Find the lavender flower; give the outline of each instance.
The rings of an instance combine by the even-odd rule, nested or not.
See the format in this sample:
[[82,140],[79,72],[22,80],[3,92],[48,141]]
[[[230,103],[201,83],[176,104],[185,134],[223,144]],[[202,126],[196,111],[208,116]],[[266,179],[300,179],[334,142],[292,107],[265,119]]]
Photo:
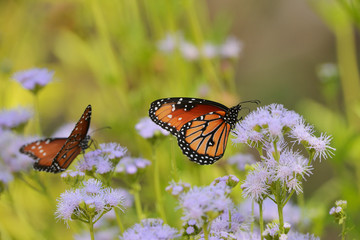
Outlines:
[[100,144],[100,148],[102,152],[103,153],[108,156],[109,159],[112,160],[110,159],[120,158],[124,156],[127,151],[127,149],[123,147],[120,146],[120,144],[112,142],[110,143],[104,143]]
[[234,165],[236,165],[237,169],[241,171],[244,171],[247,164],[250,165],[257,163],[253,155],[249,154],[237,154],[235,155],[234,155],[227,160],[229,164]]
[[242,50],[243,46],[243,44],[238,40],[234,37],[230,37],[226,39],[225,44],[224,42],[222,46],[220,46],[220,55],[225,58],[237,58]]
[[21,71],[14,73],[12,77],[14,79],[21,84],[24,88],[34,92],[35,93],[43,87],[47,85],[52,80],[54,73],[54,71],[50,71],[44,68],[36,68],[28,70],[22,71]]
[[65,181],[63,182],[67,183],[69,185],[74,187],[81,183],[84,179],[85,178],[85,174],[84,172],[68,170],[64,172],[59,176]]
[[324,82],[328,81],[331,79],[337,78],[339,75],[339,71],[337,65],[333,63],[323,63],[325,64],[321,64],[318,68],[317,74],[320,79]]
[[180,181],[180,182],[171,181],[169,186],[167,186],[165,190],[174,196],[179,196],[180,194],[189,190],[191,186],[189,183],[185,183]]
[[199,58],[200,54],[198,49],[195,45],[191,43],[186,41],[182,41],[180,44],[179,49],[184,58],[191,61],[196,60]]
[[204,223],[204,221],[210,222],[216,217],[227,209],[232,203],[228,196],[229,192],[229,188],[225,188],[219,184],[215,186],[211,185],[210,186],[200,187],[194,187],[187,192],[180,195],[179,199],[181,207],[183,210],[184,214],[182,218],[184,221],[195,220],[201,227]]
[[145,219],[141,221],[141,224],[136,224],[132,227],[127,229],[120,238],[122,240],[133,240],[152,239],[156,240],[154,239],[168,240],[173,239],[179,236],[177,229],[171,227],[166,224],[165,225],[161,219]]
[[254,200],[257,201],[264,199],[269,193],[271,187],[267,184],[273,172],[269,172],[267,168],[265,167],[263,163],[258,163],[255,167],[255,169],[248,174],[245,181],[241,186],[243,190],[243,194],[245,197],[249,197]]
[[216,186],[220,186],[224,188],[233,188],[238,184],[239,180],[236,176],[232,175],[227,175],[227,176],[216,178],[211,184],[211,185]]
[[287,240],[320,240],[320,238],[315,236],[314,235],[309,233],[303,234],[296,232],[289,232],[287,236]]
[[219,53],[219,47],[211,43],[205,43],[202,48],[202,54],[207,58],[213,58],[217,57],[217,56]]
[[[107,227],[106,229],[102,229],[97,231],[96,232],[94,235],[94,239],[99,240],[113,240],[115,236],[119,234],[119,230],[115,227],[111,228]],[[79,234],[75,234],[74,237],[75,240],[87,240],[91,239],[90,233],[87,231],[83,231],[83,232]]]
[[79,162],[76,167],[78,170],[83,172],[88,171],[94,171],[99,174],[104,174],[114,170],[117,164],[120,160],[120,158],[124,156],[127,150],[127,149],[121,146],[117,143],[104,143],[100,144],[100,148],[85,154],[83,160]]
[[233,207],[231,207],[227,209],[212,222],[211,229],[212,232],[225,232],[234,233],[240,230],[249,230],[250,228],[250,219],[245,217],[242,212],[238,209]]
[[345,210],[347,207],[347,201],[343,200],[339,200],[335,202],[335,207],[332,207],[330,210],[329,214],[333,216],[335,219],[336,223],[340,224],[344,224],[347,217],[346,218],[346,214]]
[[105,213],[109,211],[115,207],[120,207],[124,201],[124,197],[121,192],[115,189],[103,187],[101,182],[94,179],[90,179],[87,181],[83,182],[83,187],[71,190],[68,190],[61,194],[60,198],[58,202],[56,214],[57,218],[62,219],[66,221],[77,219],[88,222],[91,220],[95,222]]
[[27,123],[29,120],[33,115],[32,111],[26,108],[19,107],[12,109],[8,110],[4,110],[4,109],[0,111],[0,128],[7,129],[11,129]]
[[227,38],[224,43],[218,45],[211,42],[206,42],[201,46],[197,46],[193,43],[189,41],[185,40],[181,32],[166,34],[165,38],[158,41],[157,48],[161,51],[168,54],[174,52],[178,50],[184,58],[191,61],[200,59],[201,54],[203,57],[212,58],[218,57],[223,58],[237,58],[242,50],[242,43],[235,38],[231,37]]
[[151,138],[159,134],[159,133],[166,136],[169,135],[169,132],[163,129],[152,121],[149,117],[145,117],[140,120],[139,123],[137,123],[135,127],[138,132],[142,137],[147,139],[150,138]]
[[9,131],[5,131],[0,134],[0,159],[2,159],[5,166],[7,170],[11,172],[15,172],[28,171],[33,163],[33,159],[26,155],[20,153],[19,150],[25,143],[33,141],[36,138],[32,137],[28,137],[28,138],[21,136]]
[[132,175],[137,173],[140,169],[144,169],[147,166],[151,164],[151,163],[149,160],[141,158],[136,158],[128,157],[129,156],[122,158],[116,167],[115,171],[119,173],[122,173]]
[[270,222],[272,223],[267,224],[266,228],[262,234],[264,237],[265,235],[265,239],[284,239],[284,238],[289,231],[291,227],[292,226],[288,223],[284,223],[285,234],[281,234],[280,231],[279,225],[275,222]]

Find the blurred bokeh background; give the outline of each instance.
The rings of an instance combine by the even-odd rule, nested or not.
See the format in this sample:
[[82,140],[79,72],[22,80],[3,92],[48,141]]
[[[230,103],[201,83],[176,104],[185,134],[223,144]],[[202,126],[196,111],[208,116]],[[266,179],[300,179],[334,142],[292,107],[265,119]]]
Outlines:
[[[314,174],[304,185],[305,205],[312,223],[303,230],[314,233],[324,239],[338,239],[339,229],[327,214],[336,199],[344,199],[348,201],[350,236],[359,236],[360,212],[360,141],[359,136],[360,122],[357,36],[360,16],[360,4],[353,0],[290,1],[198,0],[159,0],[155,1],[137,0],[88,0],[62,1],[40,0],[2,0],[0,4],[0,107],[6,109],[18,106],[33,107],[36,100],[39,104],[37,110],[44,136],[50,136],[63,124],[76,121],[86,106],[93,104],[92,128],[112,127],[94,133],[93,137],[98,143],[116,141],[128,148],[131,154],[151,159],[153,154],[151,145],[136,132],[135,125],[141,118],[146,116],[151,102],[159,98],[175,96],[186,96],[206,98],[231,106],[245,100],[260,99],[262,105],[278,103],[301,114],[321,131],[333,135],[333,146],[337,149],[334,158],[315,164]],[[66,187],[57,176],[40,172],[40,176],[49,190],[52,201],[29,188],[20,180],[14,181],[0,197],[0,231],[2,239],[69,239],[83,227],[74,223],[70,229],[54,218],[56,199]],[[161,182],[164,188],[171,179],[168,170],[170,166],[169,158],[174,155],[182,179],[193,184],[209,184],[214,178],[224,175],[229,171],[223,159],[213,167],[201,167],[190,162],[181,153],[174,140],[159,143],[155,154],[161,161]],[[55,71],[55,80],[39,92],[36,97],[12,79],[12,73],[40,66]],[[143,178],[142,202],[151,217],[154,199],[151,189],[152,178],[150,170]],[[176,225],[180,215],[170,196],[165,196],[169,224]],[[247,151],[246,146],[240,149],[230,144],[224,159],[239,151]],[[24,131],[25,135],[37,134],[34,122],[29,122]],[[129,213],[125,226],[131,226],[137,219]],[[241,202],[240,188],[236,195]]]

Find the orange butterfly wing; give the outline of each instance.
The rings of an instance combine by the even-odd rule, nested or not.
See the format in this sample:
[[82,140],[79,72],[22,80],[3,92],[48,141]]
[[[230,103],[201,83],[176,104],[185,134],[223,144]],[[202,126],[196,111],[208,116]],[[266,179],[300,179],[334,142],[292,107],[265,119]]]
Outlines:
[[177,137],[178,143],[183,152],[190,160],[200,164],[212,164],[221,158],[225,151],[230,131],[234,127],[237,120],[238,113],[241,108],[240,104],[230,109],[219,103],[203,99],[189,98],[168,98],[154,101],[151,105],[149,111],[149,115],[152,120],[161,127],[170,132]]
[[35,170],[44,171],[55,173],[61,172],[67,169],[72,162],[78,155],[82,151],[88,148],[88,142],[90,138],[87,134],[90,125],[91,115],[91,105],[88,105],[81,117],[75,126],[73,130],[68,138],[56,138],[52,139],[50,138],[33,142],[26,145],[20,148],[20,152],[28,155],[36,161],[34,165]]

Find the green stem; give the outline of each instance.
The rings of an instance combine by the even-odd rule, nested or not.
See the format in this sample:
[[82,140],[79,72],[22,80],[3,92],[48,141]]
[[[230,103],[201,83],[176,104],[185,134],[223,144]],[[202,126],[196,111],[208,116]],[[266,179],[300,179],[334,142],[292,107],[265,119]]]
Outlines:
[[114,210],[116,217],[117,222],[121,235],[124,231],[125,230],[121,220],[119,210],[118,208],[114,208]]
[[[251,218],[254,219],[254,200],[252,201],[251,210]],[[254,227],[254,221],[252,221],[251,224],[250,229],[251,233],[253,233]]]
[[34,107],[35,115],[34,119],[35,123],[35,129],[37,135],[42,136],[42,130],[40,120],[40,111],[39,100],[38,93],[34,93]]
[[92,216],[90,216],[89,219],[89,224],[90,234],[91,240],[92,240],[96,239],[94,237],[94,232],[93,225]]
[[158,160],[155,154],[154,145],[153,148],[153,156],[154,174],[154,185],[156,201],[156,208],[158,212],[158,213],[165,223],[167,222],[165,212],[163,206],[163,201],[161,193],[160,179],[159,168]]
[[263,234],[264,228],[263,213],[263,202],[262,200],[258,202],[259,208],[259,222],[260,228],[261,240],[263,240],[264,239]]
[[343,220],[342,227],[342,231],[341,236],[342,234],[342,240],[345,240],[346,230],[345,222],[347,221]]
[[356,108],[359,102],[360,90],[360,80],[359,76],[357,60],[356,55],[356,46],[353,27],[349,21],[345,22],[344,20],[343,24],[335,24],[334,28],[334,32],[336,37],[337,53],[339,69],[341,77],[341,81],[343,93],[346,112],[349,124],[358,129],[360,128],[359,117],[356,113]]
[[195,42],[200,52],[201,61],[201,65],[210,82],[212,82],[218,90],[222,90],[223,86],[220,81],[218,77],[215,69],[210,59],[203,55],[201,49],[204,43],[203,35],[200,24],[198,20],[195,3],[196,5],[197,1],[187,0],[185,1],[184,2],[185,6],[187,15],[192,32]]
[[283,210],[283,205],[282,201],[281,196],[278,195],[276,198],[278,209],[279,222],[279,226],[280,234],[281,234],[285,233],[284,228]]
[[209,231],[208,226],[209,228],[209,224],[206,220],[203,226],[204,238],[206,240],[210,239],[209,238]]
[[141,188],[140,184],[136,183],[132,185],[132,193],[134,197],[136,211],[140,222],[144,217],[142,210],[142,208],[140,198],[139,191],[140,193]]

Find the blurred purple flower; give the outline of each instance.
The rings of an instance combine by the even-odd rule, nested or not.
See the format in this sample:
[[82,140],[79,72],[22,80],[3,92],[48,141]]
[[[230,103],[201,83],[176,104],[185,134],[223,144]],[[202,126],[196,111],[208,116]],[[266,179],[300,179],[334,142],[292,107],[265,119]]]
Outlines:
[[[194,220],[201,226],[205,223],[203,222],[206,221],[213,220],[210,218],[214,217],[214,214],[220,214],[226,210],[230,206],[232,202],[228,196],[229,192],[229,188],[225,188],[220,185],[209,185],[211,186],[199,187],[194,187],[187,192],[180,195],[179,199],[180,205],[183,210],[183,215],[182,219],[185,221]],[[210,212],[212,216],[207,216]]]
[[136,240],[151,239],[155,240],[159,239],[164,240],[168,240],[176,238],[180,236],[177,229],[171,227],[166,224],[165,225],[161,219],[143,219],[140,224],[136,224],[130,228],[127,229],[120,238],[122,240]]
[[203,53],[204,57],[209,58],[213,58],[217,57],[219,53],[219,49],[218,46],[215,45],[210,43],[205,43],[202,48],[202,55]]
[[224,43],[220,46],[220,55],[225,58],[237,58],[241,52],[243,48],[243,44],[239,40],[234,37],[228,37]]
[[239,183],[239,179],[236,176],[232,175],[226,175],[228,176],[219,177],[214,180],[210,185],[217,186],[225,188],[229,188],[229,189],[233,188]]
[[178,32],[174,33],[170,33],[166,34],[165,38],[159,41],[158,40],[157,46],[159,50],[166,53],[170,53],[174,52],[177,47],[182,40],[183,42],[183,37],[181,32]]
[[138,169],[143,169],[147,166],[151,164],[151,163],[149,160],[141,158],[135,158],[127,156],[127,157],[122,158],[116,167],[115,171],[119,173],[129,174],[132,175],[138,172],[140,170]]
[[50,82],[52,81],[54,73],[54,71],[49,71],[48,69],[44,68],[36,68],[28,70],[22,71],[21,71],[14,73],[12,77],[14,79],[21,84],[24,88],[34,92],[36,93],[38,90],[45,86]]
[[[99,240],[113,240],[115,235],[116,236],[119,235],[119,231],[118,228],[114,227],[110,227],[112,228],[107,227],[106,229],[98,229],[94,234],[94,239]],[[74,235],[74,240],[91,240],[90,234],[89,231],[83,231],[82,233]]]
[[287,240],[320,240],[320,238],[315,236],[314,235],[309,233],[303,234],[302,233],[294,232],[290,231],[287,236]]
[[109,211],[115,207],[121,207],[124,200],[124,195],[122,195],[122,192],[115,189],[109,188],[104,187],[100,181],[94,179],[90,179],[87,181],[83,181],[83,187],[71,190],[68,190],[61,194],[60,198],[58,202],[56,214],[57,218],[62,219],[66,221],[74,219],[81,219],[88,222],[90,218],[94,221],[96,221],[101,217],[103,213]]
[[11,172],[15,172],[26,171],[30,169],[32,164],[34,163],[33,159],[26,155],[20,153],[19,150],[23,145],[34,140],[34,137],[24,137],[16,134],[10,131],[3,131],[0,135],[0,157],[5,165],[7,170]]
[[196,60],[198,59],[200,55],[199,51],[197,47],[191,43],[186,41],[182,41],[180,44],[179,49],[184,58],[191,61]]
[[178,196],[182,193],[189,190],[191,186],[189,183],[185,183],[180,181],[179,182],[171,181],[169,185],[170,186],[167,186],[165,190],[174,196]]
[[120,146],[120,144],[112,142],[108,143],[104,143],[100,144],[100,148],[104,154],[106,154],[109,158],[110,159],[120,158],[124,156],[127,151],[128,150],[124,147]]
[[4,109],[0,111],[0,128],[7,129],[9,129],[17,127],[20,125],[27,123],[32,116],[33,116],[33,112],[26,108],[19,107],[17,108],[6,110]]
[[[211,229],[214,232],[222,232],[220,231],[235,233],[236,231],[243,230],[249,230],[250,228],[250,219],[245,216],[244,215],[239,209],[232,207],[231,207],[227,209],[219,216],[212,222]],[[229,213],[230,210],[230,215]],[[228,217],[231,216],[230,218]]]
[[232,156],[227,160],[229,164],[234,165],[236,165],[237,169],[241,171],[244,171],[247,164],[250,165],[257,163],[253,155],[251,154],[237,154]]
[[163,129],[152,121],[149,117],[144,117],[137,123],[135,127],[138,132],[142,137],[147,139],[150,138],[154,137],[157,133],[159,133],[166,136],[169,135],[169,132]]

